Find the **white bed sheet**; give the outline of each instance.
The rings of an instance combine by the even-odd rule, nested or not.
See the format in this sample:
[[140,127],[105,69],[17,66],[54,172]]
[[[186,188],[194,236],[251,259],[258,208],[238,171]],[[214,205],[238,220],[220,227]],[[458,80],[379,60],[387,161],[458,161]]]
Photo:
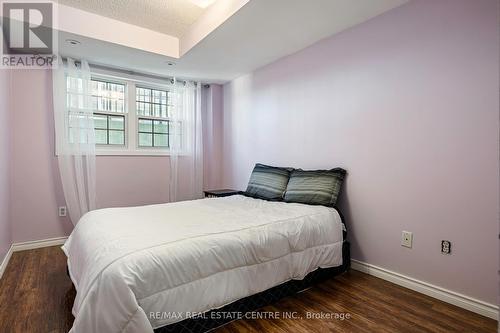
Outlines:
[[337,211],[327,207],[266,201],[238,195],[222,198],[214,198],[138,207],[114,208],[93,211],[84,215],[62,248],[68,257],[69,272],[77,291],[73,309],[75,321],[70,333],[94,333],[129,332],[151,333],[153,329],[179,321],[191,314],[205,312],[267,289],[292,279],[300,279],[318,267],[334,267],[342,264],[342,223]]

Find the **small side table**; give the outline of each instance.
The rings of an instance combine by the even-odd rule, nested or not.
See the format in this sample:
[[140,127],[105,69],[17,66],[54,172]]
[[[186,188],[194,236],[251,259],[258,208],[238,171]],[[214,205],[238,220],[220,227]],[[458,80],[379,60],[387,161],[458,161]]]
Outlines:
[[206,199],[207,198],[225,197],[227,196],[236,195],[242,193],[242,192],[238,190],[228,189],[222,189],[218,190],[212,190],[204,191]]

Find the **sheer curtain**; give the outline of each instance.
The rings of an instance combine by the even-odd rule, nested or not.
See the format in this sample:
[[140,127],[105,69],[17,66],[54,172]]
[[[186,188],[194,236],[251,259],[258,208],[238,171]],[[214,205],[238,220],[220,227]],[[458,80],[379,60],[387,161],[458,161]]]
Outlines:
[[201,105],[201,83],[178,81],[174,78],[172,93],[172,103],[173,105],[170,124],[170,192],[170,202],[185,200],[197,199],[203,197],[203,167],[202,128]]
[[53,97],[56,145],[60,175],[66,203],[72,223],[76,225],[83,214],[96,208],[95,143],[94,123],[91,105],[91,76],[88,63],[83,60],[78,64],[72,59],[67,59],[66,65],[60,61],[58,69],[53,70]]

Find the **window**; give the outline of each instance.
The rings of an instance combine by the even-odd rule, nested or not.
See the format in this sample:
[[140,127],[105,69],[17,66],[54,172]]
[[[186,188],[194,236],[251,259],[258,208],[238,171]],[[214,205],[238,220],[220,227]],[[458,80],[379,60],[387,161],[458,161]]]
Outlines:
[[[152,79],[151,82],[134,78],[119,78],[111,74],[93,73],[91,81],[91,106],[93,115],[96,150],[96,155],[168,155],[172,142],[172,135],[182,138],[184,122],[179,121],[175,129],[172,118],[173,105],[172,100],[173,94],[170,90],[170,84],[161,83]],[[77,109],[83,105],[82,79],[67,77],[68,105],[69,109]],[[70,125],[70,138],[77,135],[83,143],[87,139],[88,131],[83,126],[88,123],[77,111],[72,119],[74,126]]]
[[125,127],[125,84],[110,82],[94,79],[92,79],[92,108],[94,111],[94,123],[96,144],[101,145],[120,145],[124,147],[126,134]]
[[170,122],[168,118],[169,114],[169,107],[168,103],[169,99],[169,91],[142,87],[136,87],[136,112],[138,116],[138,143],[139,147],[147,147],[151,148],[158,147],[169,148]]

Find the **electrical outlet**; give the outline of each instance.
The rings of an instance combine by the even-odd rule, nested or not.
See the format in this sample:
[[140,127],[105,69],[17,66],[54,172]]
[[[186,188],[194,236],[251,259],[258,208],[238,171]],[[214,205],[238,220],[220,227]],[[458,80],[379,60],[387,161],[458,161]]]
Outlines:
[[402,231],[401,244],[401,246],[408,247],[408,248],[412,248],[412,238],[413,240],[412,232],[404,231]]
[[60,206],[58,209],[58,213],[59,217],[63,217],[67,216],[67,207],[65,206]]
[[444,254],[451,254],[451,242],[447,240],[442,240],[441,243],[441,253]]

